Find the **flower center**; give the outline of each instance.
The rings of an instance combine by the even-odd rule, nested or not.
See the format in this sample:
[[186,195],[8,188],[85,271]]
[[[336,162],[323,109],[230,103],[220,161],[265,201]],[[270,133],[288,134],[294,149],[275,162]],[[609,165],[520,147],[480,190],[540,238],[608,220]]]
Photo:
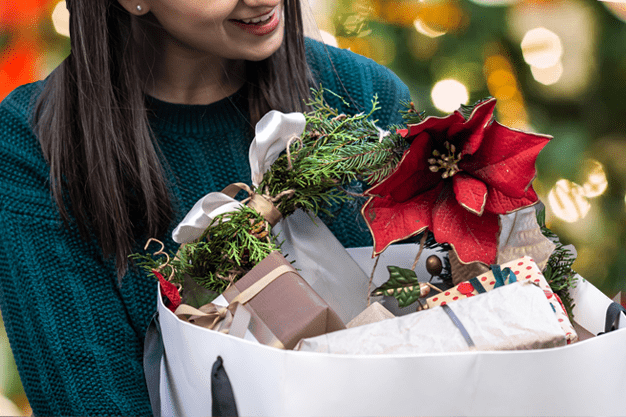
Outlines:
[[433,172],[443,171],[441,177],[444,179],[451,177],[461,170],[458,166],[458,164],[461,160],[461,151],[455,156],[456,149],[454,145],[446,141],[444,145],[447,151],[447,155],[435,149],[432,153],[434,157],[427,160],[430,165],[429,169]]

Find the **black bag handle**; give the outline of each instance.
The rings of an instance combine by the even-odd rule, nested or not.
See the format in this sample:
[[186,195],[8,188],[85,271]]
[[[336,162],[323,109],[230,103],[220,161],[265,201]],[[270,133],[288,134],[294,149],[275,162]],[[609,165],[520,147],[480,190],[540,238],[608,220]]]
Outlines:
[[156,417],[161,417],[161,407],[159,386],[160,382],[161,359],[164,355],[164,351],[158,316],[156,311],[151,320],[145,335],[144,343],[143,362],[145,378],[153,414]]
[[[160,381],[161,360],[165,354],[164,350],[160,326],[158,316],[158,311],[153,316],[147,330],[144,342],[144,354],[143,361],[145,378],[149,394],[152,409],[154,417],[161,417],[161,406],[159,385]],[[231,384],[223,364],[222,358],[218,356],[212,367],[211,378],[212,416],[238,416],[238,413]]]
[[620,317],[620,313],[624,313],[626,316],[626,310],[623,306],[616,302],[612,302],[607,309],[606,315],[605,328],[604,333],[607,333],[616,330],[619,322]]
[[222,358],[218,356],[212,367],[211,378],[212,413],[213,416],[238,416],[238,413],[231,384],[228,376],[224,367]]

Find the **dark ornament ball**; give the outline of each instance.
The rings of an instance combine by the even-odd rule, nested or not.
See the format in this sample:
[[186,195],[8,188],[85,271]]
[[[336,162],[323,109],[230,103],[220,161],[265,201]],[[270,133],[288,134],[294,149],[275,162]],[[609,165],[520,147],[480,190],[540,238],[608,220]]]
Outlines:
[[436,255],[430,255],[426,260],[426,268],[429,274],[433,276],[439,276],[441,273],[443,269],[443,265],[441,259]]

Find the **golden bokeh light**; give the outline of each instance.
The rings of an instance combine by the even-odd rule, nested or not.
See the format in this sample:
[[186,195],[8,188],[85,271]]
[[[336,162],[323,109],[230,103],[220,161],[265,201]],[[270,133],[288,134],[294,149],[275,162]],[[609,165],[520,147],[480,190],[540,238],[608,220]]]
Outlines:
[[491,49],[495,50],[484,59],[483,71],[487,84],[488,89],[490,94],[498,99],[498,104],[496,108],[499,121],[506,126],[517,129],[524,130],[528,130],[528,114],[526,110],[523,96],[518,84],[517,77],[514,69],[510,61],[505,55],[503,48],[499,44],[494,44]]
[[601,163],[593,159],[587,159],[583,165],[583,175],[586,176],[586,180],[582,186],[583,188],[585,197],[590,198],[600,197],[608,188],[608,182],[604,167]]
[[445,35],[448,32],[444,31],[438,31],[429,27],[429,26],[418,17],[414,22],[414,26],[417,31],[422,34],[431,38],[434,38]]
[[529,30],[524,36],[521,43],[521,47],[524,59],[527,63],[533,67],[540,68],[550,68],[555,66],[560,60],[563,53],[562,43],[560,37],[555,33],[543,27],[540,27]]
[[339,37],[339,36],[335,38],[339,47],[343,49],[347,49],[371,59],[382,65],[388,65],[395,59],[397,52],[397,46],[386,38],[376,36],[356,37],[345,38],[347,37]]
[[585,218],[589,212],[591,205],[586,197],[583,187],[575,183],[565,179],[560,179],[550,191],[548,195],[548,200],[549,206],[556,217],[566,222],[572,223]]
[[460,107],[460,105],[467,105],[469,102],[469,93],[467,87],[459,81],[452,79],[446,79],[440,81],[435,84],[431,92],[431,96],[434,106],[440,110],[449,113],[454,111]]
[[69,23],[70,17],[69,13],[67,9],[65,1],[60,1],[55,7],[52,14],[52,21],[55,29],[59,34],[63,36],[70,37]]

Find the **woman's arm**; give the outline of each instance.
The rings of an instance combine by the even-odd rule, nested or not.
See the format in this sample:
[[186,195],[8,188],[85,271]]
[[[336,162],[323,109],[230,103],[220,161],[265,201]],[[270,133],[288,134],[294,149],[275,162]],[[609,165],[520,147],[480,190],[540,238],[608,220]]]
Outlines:
[[73,227],[64,227],[49,192],[47,167],[28,123],[30,93],[34,86],[26,86],[17,90],[0,105],[0,222],[3,232],[0,236],[0,308],[23,385],[35,415],[128,415],[151,414],[142,368],[143,335],[154,307],[154,283],[136,272],[128,274],[119,286],[113,262],[103,260],[96,244],[84,242]]

